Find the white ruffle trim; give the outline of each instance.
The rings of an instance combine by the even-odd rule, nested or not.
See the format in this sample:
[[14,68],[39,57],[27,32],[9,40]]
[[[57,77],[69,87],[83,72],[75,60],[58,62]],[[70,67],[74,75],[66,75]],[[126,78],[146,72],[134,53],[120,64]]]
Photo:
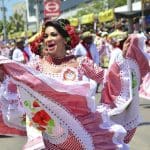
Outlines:
[[[25,92],[30,91],[30,95],[32,92],[32,96],[36,97],[34,98],[42,99],[42,101],[40,101],[40,104],[43,105],[46,110],[54,120],[57,120],[60,125],[61,125],[72,132],[74,135],[80,142],[86,150],[94,150],[94,146],[92,142],[92,138],[88,133],[82,126],[81,123],[64,108],[52,100],[51,100],[47,98],[43,95],[34,91],[30,88],[22,83],[18,82],[19,81],[14,81],[21,89],[27,91]],[[111,126],[107,127],[110,131],[114,131],[115,133],[113,137],[113,141],[118,147],[118,149],[123,150],[127,150],[124,148],[128,146],[127,145],[123,143],[123,137],[125,136],[126,132],[122,126],[111,123]]]
[[21,106],[20,102],[18,101],[20,101],[17,93],[14,93],[8,92],[7,88],[8,86],[9,80],[10,80],[8,76],[7,76],[5,80],[3,82],[0,87],[0,106],[1,104],[0,108],[2,112],[2,115],[4,123],[9,127],[17,129],[24,130],[24,131],[26,130],[25,125],[22,125],[21,121],[23,116],[25,113],[25,112]]
[[[121,85],[121,91],[119,95],[120,96],[117,96],[114,102],[115,102],[116,107],[112,109],[108,108],[108,113],[114,121],[124,126],[126,130],[130,130],[134,128],[139,124],[140,120],[139,111],[138,112],[139,103],[138,90],[140,82],[140,73],[138,65],[134,60],[130,59],[119,58],[117,63],[120,67],[120,71]],[[132,71],[135,75],[135,76],[137,83],[136,88],[135,86],[133,90],[132,87]],[[131,110],[125,111],[125,109],[129,109],[128,107],[129,105],[130,109]],[[122,120],[123,117],[126,120]]]
[[[55,120],[57,120],[59,124],[63,126],[69,130],[71,130],[74,135],[82,144],[85,149],[90,150],[94,150],[94,145],[93,147],[92,139],[86,130],[82,127],[81,123],[64,108],[54,101],[49,99],[43,95],[34,91],[30,88],[22,83],[18,82],[19,81],[14,81],[15,84],[20,88],[24,90],[29,92],[30,90],[30,95],[35,96],[33,97],[38,98],[40,103],[50,115]],[[42,100],[41,102],[40,100],[41,98]]]

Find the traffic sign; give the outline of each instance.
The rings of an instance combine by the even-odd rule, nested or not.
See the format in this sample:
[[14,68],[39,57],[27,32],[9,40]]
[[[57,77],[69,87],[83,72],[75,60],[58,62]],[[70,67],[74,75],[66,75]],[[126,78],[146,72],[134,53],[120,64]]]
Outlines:
[[60,15],[60,2],[61,4],[60,0],[44,0],[44,16],[47,17],[55,17]]

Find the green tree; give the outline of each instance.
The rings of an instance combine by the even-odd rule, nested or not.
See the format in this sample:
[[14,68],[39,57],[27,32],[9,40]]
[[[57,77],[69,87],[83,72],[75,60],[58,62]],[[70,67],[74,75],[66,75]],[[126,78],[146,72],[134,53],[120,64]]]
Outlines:
[[108,0],[108,7],[111,8],[115,8],[121,6],[126,5],[127,1],[128,0]]
[[0,33],[2,33],[3,29],[3,21],[0,20]]
[[9,17],[9,22],[8,29],[9,31],[7,32],[12,31],[10,32],[14,31],[15,32],[24,31],[24,23],[25,23],[23,19],[23,15],[21,15],[17,13],[13,14],[15,15]]
[[78,7],[83,9],[80,9],[74,17],[80,17],[87,14],[92,13],[97,14],[101,11],[105,11],[103,10],[107,9],[106,6],[108,6],[108,8],[114,8],[121,6],[126,4],[127,0],[107,0],[108,3],[105,2],[107,1],[102,0],[104,1],[100,0],[102,1],[98,0],[93,0],[92,3],[88,4],[88,8],[86,3],[79,4],[81,5]]
[[76,17],[80,17],[87,14],[91,13],[95,13],[96,14],[100,12],[102,9],[103,11],[104,6],[104,2],[102,1],[97,0],[93,0],[93,2],[89,4],[88,4],[88,8],[86,3],[84,3],[80,4],[79,7],[80,8],[81,8],[77,13],[75,16]]

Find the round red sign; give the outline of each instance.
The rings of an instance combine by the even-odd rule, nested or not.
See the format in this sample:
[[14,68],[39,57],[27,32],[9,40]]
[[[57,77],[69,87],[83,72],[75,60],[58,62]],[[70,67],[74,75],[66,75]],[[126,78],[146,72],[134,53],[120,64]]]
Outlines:
[[60,7],[59,3],[58,3],[54,1],[50,2],[50,1],[46,3],[45,6],[45,10],[48,12],[55,12],[59,11],[59,7]]

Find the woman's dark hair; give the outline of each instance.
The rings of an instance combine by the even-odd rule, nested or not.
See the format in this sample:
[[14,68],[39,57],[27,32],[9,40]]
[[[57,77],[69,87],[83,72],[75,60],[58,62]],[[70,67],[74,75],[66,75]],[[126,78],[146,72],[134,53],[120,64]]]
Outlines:
[[50,26],[53,26],[62,36],[67,42],[66,47],[66,49],[71,49],[71,39],[66,29],[66,26],[69,25],[70,25],[70,24],[69,20],[65,19],[60,19],[52,21],[51,21],[47,19],[46,21],[45,19],[44,28],[45,29]]
[[46,20],[45,19],[44,28],[47,28],[48,26],[52,26],[65,38],[69,37],[69,36],[65,28],[66,25],[70,25],[70,24],[69,20],[65,19],[60,19],[52,21]]
[[23,50],[24,48],[24,41],[22,40],[18,40],[17,42],[16,40],[16,45],[19,49]]

